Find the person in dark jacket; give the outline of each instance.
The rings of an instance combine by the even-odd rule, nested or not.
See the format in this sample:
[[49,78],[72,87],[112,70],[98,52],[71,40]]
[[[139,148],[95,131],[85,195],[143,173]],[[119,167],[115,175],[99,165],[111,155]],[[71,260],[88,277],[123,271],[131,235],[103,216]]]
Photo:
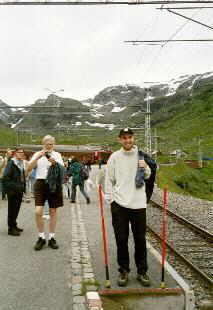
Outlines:
[[15,148],[14,155],[12,159],[8,161],[7,165],[4,170],[3,179],[4,187],[7,194],[8,200],[8,235],[19,236],[23,230],[17,226],[17,220],[22,200],[23,194],[25,191],[26,184],[25,177],[24,165],[23,164],[24,152],[22,148]]
[[75,203],[76,199],[76,190],[78,185],[81,192],[86,199],[87,204],[91,203],[90,202],[90,199],[84,188],[84,184],[85,180],[82,178],[81,174],[81,170],[83,166],[83,164],[79,162],[77,158],[73,158],[70,166],[68,170],[68,175],[72,176],[72,188],[71,199],[71,203]]

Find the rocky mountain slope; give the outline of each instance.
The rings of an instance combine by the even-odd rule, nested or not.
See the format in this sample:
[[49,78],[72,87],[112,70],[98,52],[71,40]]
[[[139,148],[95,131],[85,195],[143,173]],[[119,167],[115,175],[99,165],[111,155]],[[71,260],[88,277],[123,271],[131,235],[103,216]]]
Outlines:
[[6,125],[16,129],[51,129],[71,130],[75,128],[83,129],[90,128],[102,128],[111,129],[125,126],[140,127],[144,127],[144,111],[146,110],[147,98],[150,99],[152,116],[151,115],[152,124],[155,125],[171,116],[171,110],[175,111],[181,103],[191,97],[196,90],[206,85],[213,85],[213,72],[209,72],[204,74],[190,75],[182,76],[178,79],[165,83],[152,85],[149,89],[135,85],[123,85],[108,87],[101,91],[93,98],[81,102],[77,100],[50,95],[44,100],[39,99],[31,106],[20,109],[11,107],[0,100],[0,120]]

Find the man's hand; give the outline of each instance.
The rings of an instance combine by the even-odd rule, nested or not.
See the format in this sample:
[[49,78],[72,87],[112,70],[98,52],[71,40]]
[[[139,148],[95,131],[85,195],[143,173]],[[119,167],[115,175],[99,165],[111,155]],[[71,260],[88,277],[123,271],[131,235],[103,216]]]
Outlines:
[[56,163],[55,159],[51,157],[48,159],[49,163],[50,161],[52,165],[55,165]]
[[106,205],[110,205],[112,201],[111,196],[112,195],[106,194],[105,193],[104,198]]
[[36,160],[38,160],[43,156],[45,155],[45,150],[41,150],[43,151],[39,151],[37,154]]
[[139,167],[142,168],[146,169],[148,165],[146,163],[144,160],[139,160]]

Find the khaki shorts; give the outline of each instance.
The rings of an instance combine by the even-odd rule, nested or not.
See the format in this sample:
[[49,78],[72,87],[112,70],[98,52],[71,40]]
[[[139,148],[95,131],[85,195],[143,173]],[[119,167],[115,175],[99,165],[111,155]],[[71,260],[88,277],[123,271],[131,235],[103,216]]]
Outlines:
[[45,183],[46,180],[42,179],[37,179],[34,185],[35,207],[36,206],[44,206],[45,201],[47,200],[49,205],[49,208],[55,208],[62,207],[63,205],[63,198],[62,187],[58,188],[55,193],[51,193],[49,190],[49,188],[48,184]]

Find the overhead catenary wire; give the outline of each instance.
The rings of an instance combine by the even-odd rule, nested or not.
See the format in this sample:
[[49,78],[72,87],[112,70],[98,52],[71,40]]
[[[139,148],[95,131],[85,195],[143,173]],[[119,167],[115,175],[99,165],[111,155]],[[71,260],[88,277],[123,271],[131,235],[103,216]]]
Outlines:
[[169,9],[167,9],[167,11],[174,14],[182,17],[186,19],[194,22],[205,27],[213,30],[213,27],[210,26],[196,20],[181,14],[173,11]]
[[[176,53],[170,53],[171,62],[168,61],[168,56],[167,59],[166,63],[167,65],[167,70],[165,67],[165,70],[169,71],[170,74],[173,70],[173,64],[175,60],[176,62]],[[179,32],[183,30],[183,28],[190,23],[190,20],[187,20],[171,37],[170,35],[170,39],[173,39]],[[195,11],[190,17],[193,18],[196,16],[201,12],[202,8],[205,8],[205,6],[203,6],[199,8],[201,9]],[[191,48],[189,49],[188,50],[188,54],[194,54],[196,50],[196,49]],[[200,36],[198,32],[197,35],[195,31],[193,31],[194,35],[194,37],[192,33],[192,38],[196,38]],[[167,9],[165,6],[164,10]],[[174,59],[172,62],[172,58],[174,58]],[[167,43],[164,44],[164,45],[165,46]],[[169,45],[170,47],[173,45]],[[204,44],[203,46],[205,46]],[[199,46],[200,48],[200,45]]]
[[158,10],[167,10],[169,9],[174,10],[172,9],[179,10],[186,10],[201,9],[206,9],[213,8],[213,7],[207,6],[203,7],[202,5],[202,7],[198,7],[197,5],[197,7],[193,6],[194,7],[165,7],[155,8]]
[[190,1],[178,0],[176,1],[172,0],[173,1],[167,0],[169,1],[165,0],[158,1],[160,0],[154,1],[53,1],[55,2],[47,1],[17,1],[8,1],[0,0],[0,5],[4,5],[8,6],[11,5],[49,5],[53,6],[62,5],[88,5],[86,6],[93,5],[152,5],[179,4],[186,4],[209,3],[213,3],[213,1],[211,0],[206,0],[196,1],[192,0]]
[[134,43],[132,44],[137,43],[137,44],[144,43],[155,43],[172,42],[180,42],[178,43],[183,42],[212,42],[213,40],[213,39],[181,39],[169,40],[165,39],[163,40],[137,40],[139,41],[132,40],[124,41],[124,43]]
[[[179,32],[183,30],[183,28],[191,21],[189,20],[188,20],[176,30],[174,34],[172,34],[169,38],[170,40],[174,38]],[[158,59],[161,53],[162,53],[163,49],[168,43],[169,42],[164,42],[166,43],[162,44],[162,47],[158,55]],[[167,56],[166,63],[167,64],[168,64],[167,68],[171,69],[169,70],[172,71],[173,69],[173,65],[174,64],[170,65],[169,66],[168,58]],[[152,67],[154,62],[156,63],[156,59],[154,59],[150,67],[150,71]],[[197,13],[198,15],[198,11],[194,12],[191,17],[194,17]],[[190,49],[190,54],[193,50],[194,49]],[[176,52],[171,55],[175,55],[176,58]],[[161,9],[165,9],[163,8],[161,7]],[[171,43],[169,46],[171,47]]]
[[[148,40],[150,41],[144,40],[145,41],[140,40],[124,41],[126,43],[131,43],[135,44],[144,43],[161,43],[165,41],[166,43],[169,42],[208,42],[213,40],[211,39],[187,39],[183,40],[184,39],[175,40],[171,39],[176,36],[178,32],[184,28],[187,23],[187,22],[184,24],[179,28],[175,32],[168,40]],[[165,11],[165,9],[170,12],[178,15],[187,19],[189,23],[189,21],[191,21],[195,22],[211,29],[213,29],[213,27],[209,26],[205,24],[195,20],[189,17],[187,17],[183,15],[172,11],[167,8],[158,8],[162,10],[164,9]],[[164,45],[162,47],[166,45],[164,43]],[[201,8],[203,8],[202,6]]]
[[[178,28],[169,38],[169,40],[173,39],[178,33],[182,31],[185,26],[189,23],[189,20],[188,20]],[[169,42],[165,42],[163,45],[163,48],[167,43]],[[162,7],[161,7],[161,9],[166,9]]]

